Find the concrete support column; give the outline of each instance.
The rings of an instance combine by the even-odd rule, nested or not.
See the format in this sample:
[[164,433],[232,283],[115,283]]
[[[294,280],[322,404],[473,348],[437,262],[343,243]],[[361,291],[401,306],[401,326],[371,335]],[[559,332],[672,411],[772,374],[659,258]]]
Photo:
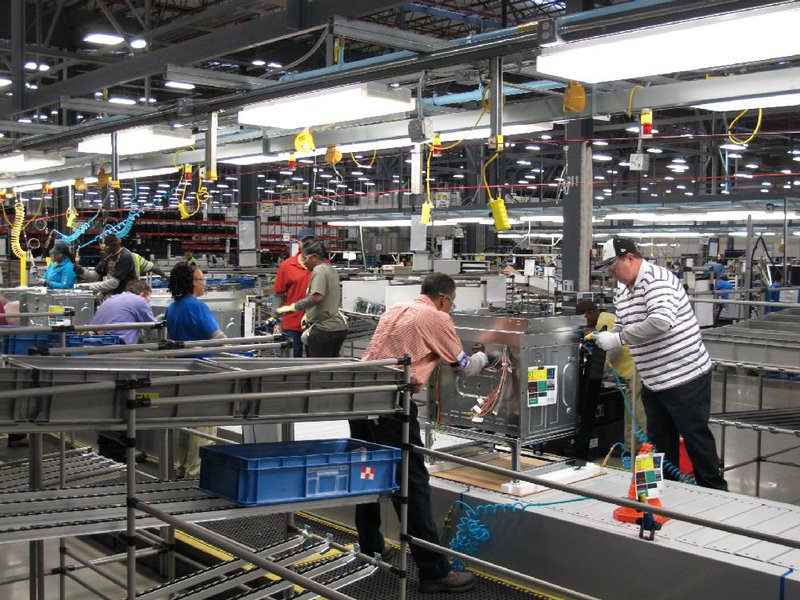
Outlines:
[[588,141],[592,135],[592,120],[582,120],[568,124],[566,130],[569,141],[567,154],[568,164],[566,178],[569,183],[569,190],[565,198],[563,209],[563,218],[562,271],[565,290],[571,285],[573,290],[588,290],[590,283],[590,267],[592,239],[593,174],[591,145]]

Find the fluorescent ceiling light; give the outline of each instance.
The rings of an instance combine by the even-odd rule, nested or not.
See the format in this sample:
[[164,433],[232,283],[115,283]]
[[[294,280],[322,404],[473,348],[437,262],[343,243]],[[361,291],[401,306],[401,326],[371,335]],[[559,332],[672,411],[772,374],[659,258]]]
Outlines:
[[266,65],[266,61],[262,59],[255,59],[250,62],[254,66],[258,66],[258,67]]
[[0,157],[0,172],[16,173],[17,172],[24,172],[64,165],[65,161],[64,157],[48,156],[32,153],[17,153]]
[[[650,238],[660,239],[679,238],[690,239],[700,237],[708,237],[712,235],[717,235],[710,232],[690,232],[686,231],[674,232],[661,231],[655,232],[626,231],[615,234],[621,237],[644,239],[652,239]],[[606,239],[610,237],[608,233],[593,234],[593,237]]]
[[[439,135],[442,142],[487,138],[488,139],[490,135],[490,127],[476,128],[443,132]],[[537,132],[552,130],[553,122],[544,122],[542,123],[521,124],[509,125],[503,125],[502,130],[504,136],[522,135]]]
[[[648,212],[612,213],[605,215],[605,221],[628,220],[651,223],[711,222],[724,221],[746,221],[749,215],[755,221],[784,221],[783,211],[776,211],[770,212],[762,211],[733,210],[728,211],[683,212],[679,213],[660,213]],[[788,220],[800,219],[800,213],[791,211],[787,213]]]
[[722,112],[727,111],[740,111],[748,109],[768,108],[792,106],[800,104],[800,92],[783,94],[753,97],[754,98],[735,99],[694,105],[693,108]]
[[[173,129],[150,126],[145,126],[120,131],[117,133],[118,151],[119,155],[142,154],[187,146],[195,143],[195,136],[189,131],[177,131]],[[84,139],[78,145],[78,152],[100,154],[111,154],[111,134],[101,134]]]
[[[796,34],[800,25],[800,7],[795,2],[779,5],[735,12],[567,43],[543,49],[536,66],[538,72],[591,83],[629,79],[776,59],[800,54],[800,37]],[[754,31],[766,32],[755,43],[740,43],[751,38]],[[698,40],[702,40],[702,51],[698,51]]]
[[125,41],[122,36],[112,34],[96,33],[87,34],[83,39],[84,42],[100,45],[115,45]]
[[28,61],[24,64],[24,69],[34,71],[38,69],[38,64],[34,61]]
[[284,66],[280,63],[273,61],[272,61],[267,64],[267,67],[274,69],[279,69],[283,67]]
[[[119,177],[120,180],[124,180],[138,178],[167,175],[173,174],[178,172],[178,167],[164,167],[162,168],[158,168],[137,170],[120,172]],[[83,181],[90,183],[89,178],[87,178]]]
[[521,217],[521,221],[526,222],[535,222],[558,223],[563,223],[564,221],[563,216],[555,215],[527,215]]
[[238,121],[242,124],[285,129],[294,129],[384,116],[414,110],[415,104],[409,90],[394,90],[385,85],[376,83],[367,83],[324,90],[273,100],[247,106],[238,113]]
[[405,219],[368,220],[358,221],[359,220],[348,221],[330,221],[326,224],[331,227],[376,227],[380,228],[399,227],[411,227],[411,221],[410,217]]
[[261,154],[245,155],[236,157],[222,158],[218,158],[218,163],[241,165],[247,165],[288,161],[292,153],[296,159],[325,155],[327,148],[318,148],[313,151],[305,153],[291,152],[283,152],[269,155]]
[[135,49],[142,49],[146,47],[148,42],[144,39],[140,38],[135,38],[130,41],[130,46]]
[[123,105],[135,105],[137,101],[131,98],[121,97],[110,97],[108,100],[109,103]]
[[8,78],[4,77],[0,77],[0,88],[5,87],[12,84],[12,80]]
[[165,87],[176,89],[187,90],[191,90],[195,89],[195,85],[191,83],[186,82],[169,80],[164,83]]

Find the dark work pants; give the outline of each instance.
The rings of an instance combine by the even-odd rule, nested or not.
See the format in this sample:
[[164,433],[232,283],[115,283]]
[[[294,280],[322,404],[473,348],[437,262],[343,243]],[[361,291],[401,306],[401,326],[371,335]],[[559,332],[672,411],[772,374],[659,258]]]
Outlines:
[[288,330],[283,330],[282,334],[283,333],[287,340],[292,342],[293,346],[292,351],[293,352],[292,356],[295,358],[299,358],[303,356],[303,343],[301,339],[302,332],[298,331]]
[[324,331],[315,326],[309,335],[307,350],[308,357],[338,357],[345,338],[348,332],[347,330],[337,331]]
[[658,450],[665,453],[667,460],[677,467],[679,463],[679,435],[684,438],[686,448],[694,468],[694,476],[699,486],[727,491],[727,483],[720,473],[715,440],[708,426],[710,403],[712,373],[710,372],[682,385],[662,391],[652,391],[645,385],[642,390],[642,399],[647,417],[648,435]]
[[[439,545],[440,541],[436,525],[432,513],[429,475],[424,462],[423,456],[417,453],[411,453],[409,459],[408,520],[408,533],[423,540]],[[382,417],[377,420],[366,420],[350,421],[351,436],[357,439],[399,448],[402,443],[402,424],[400,420],[387,417]],[[355,517],[361,551],[369,555],[381,552],[384,547],[384,539],[380,530],[381,522],[380,503],[357,504]],[[444,578],[451,570],[446,556],[411,544],[411,553],[418,568],[421,581]],[[411,402],[410,443],[419,446],[423,446],[417,414],[417,405]],[[400,509],[400,501],[393,498],[393,504],[399,519]],[[400,465],[398,464],[395,481],[400,482]]]

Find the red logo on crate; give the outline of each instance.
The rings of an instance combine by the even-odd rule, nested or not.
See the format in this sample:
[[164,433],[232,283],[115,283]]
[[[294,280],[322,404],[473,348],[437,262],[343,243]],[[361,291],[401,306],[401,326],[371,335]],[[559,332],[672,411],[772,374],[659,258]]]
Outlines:
[[375,468],[371,467],[361,467],[360,477],[361,479],[374,480],[375,476]]

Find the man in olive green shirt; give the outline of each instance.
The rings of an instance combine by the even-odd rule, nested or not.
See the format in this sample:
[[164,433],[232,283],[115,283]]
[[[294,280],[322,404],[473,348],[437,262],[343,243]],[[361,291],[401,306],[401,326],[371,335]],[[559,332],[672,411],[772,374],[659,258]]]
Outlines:
[[335,269],[325,262],[327,253],[321,241],[315,240],[304,245],[302,251],[304,265],[313,272],[306,297],[290,305],[283,306],[277,309],[278,314],[300,310],[306,310],[305,320],[310,331],[308,334],[307,351],[309,357],[338,357],[348,330],[347,322],[339,311],[341,302],[341,292],[339,276]]
[[[624,385],[626,395],[629,402],[633,401],[633,390],[631,386],[634,370],[634,363],[628,346],[624,344],[621,348],[607,353],[606,362],[617,374]],[[600,311],[598,305],[590,300],[581,300],[576,307],[576,314],[582,314],[586,317],[587,326],[596,331],[612,331],[616,323],[616,317],[612,313]],[[641,379],[637,377],[637,387],[633,406],[638,426],[643,432],[647,432],[647,421],[641,398]],[[626,406],[624,413],[624,438],[623,443],[626,452],[631,453],[631,414]],[[637,453],[642,444],[637,436],[635,447]]]

